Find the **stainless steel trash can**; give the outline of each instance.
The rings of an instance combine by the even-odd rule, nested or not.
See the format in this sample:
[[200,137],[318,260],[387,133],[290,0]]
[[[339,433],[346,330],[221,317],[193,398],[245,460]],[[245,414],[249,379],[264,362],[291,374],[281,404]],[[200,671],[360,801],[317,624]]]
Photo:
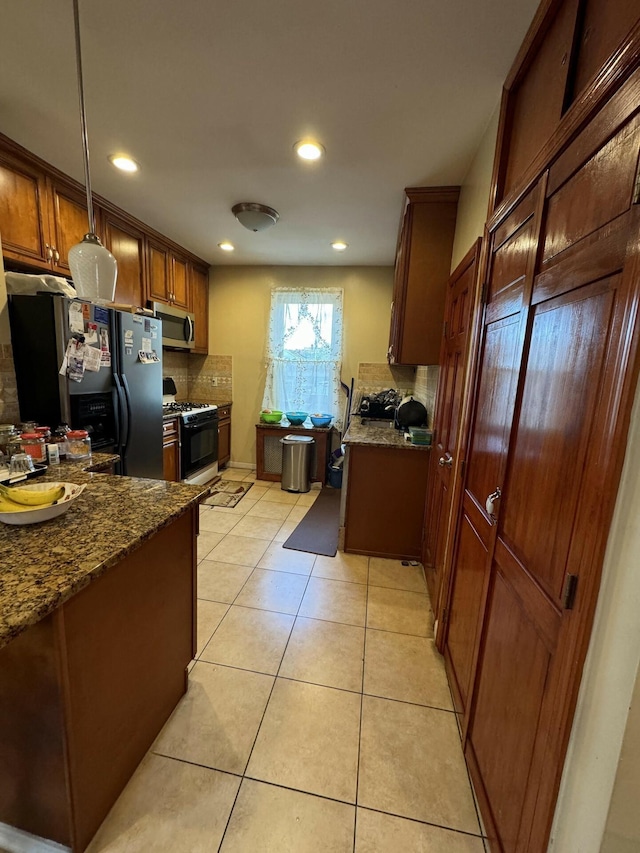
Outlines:
[[310,471],[314,439],[310,436],[290,434],[281,439],[283,448],[281,489],[292,492],[308,492],[310,488]]

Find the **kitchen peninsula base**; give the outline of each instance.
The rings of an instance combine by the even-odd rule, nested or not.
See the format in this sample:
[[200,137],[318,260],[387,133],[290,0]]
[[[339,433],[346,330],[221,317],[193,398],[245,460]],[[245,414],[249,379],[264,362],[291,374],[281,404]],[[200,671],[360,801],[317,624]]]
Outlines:
[[167,525],[94,581],[0,649],[0,821],[70,847],[77,853],[84,850],[186,689],[186,668],[195,653],[195,536],[198,509],[196,505]]

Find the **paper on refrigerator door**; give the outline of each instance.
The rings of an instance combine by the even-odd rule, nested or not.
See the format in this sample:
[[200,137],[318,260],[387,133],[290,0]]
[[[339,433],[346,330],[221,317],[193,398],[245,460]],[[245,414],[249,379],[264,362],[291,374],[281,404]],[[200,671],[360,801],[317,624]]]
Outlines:
[[69,305],[68,318],[70,331],[73,333],[77,333],[84,334],[85,328],[85,322],[83,314],[83,305],[79,302],[71,302]]
[[102,352],[97,347],[85,346],[84,357],[84,364],[87,371],[98,372],[102,364]]

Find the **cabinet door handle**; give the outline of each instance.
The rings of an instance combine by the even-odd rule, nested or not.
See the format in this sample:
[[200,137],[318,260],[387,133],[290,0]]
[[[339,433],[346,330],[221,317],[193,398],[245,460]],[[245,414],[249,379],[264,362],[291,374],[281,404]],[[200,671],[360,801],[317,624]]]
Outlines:
[[487,512],[490,516],[494,515],[495,506],[495,502],[501,497],[501,491],[499,487],[497,487],[494,492],[489,495],[486,501],[485,507]]
[[444,456],[440,457],[437,464],[441,467],[445,467],[452,468],[453,459],[451,455],[447,452]]
[[53,251],[51,246],[47,243],[45,245],[47,251],[46,255],[48,259],[52,259],[53,257]]
[[60,259],[60,255],[57,249],[54,249],[54,252],[55,262],[58,263]]

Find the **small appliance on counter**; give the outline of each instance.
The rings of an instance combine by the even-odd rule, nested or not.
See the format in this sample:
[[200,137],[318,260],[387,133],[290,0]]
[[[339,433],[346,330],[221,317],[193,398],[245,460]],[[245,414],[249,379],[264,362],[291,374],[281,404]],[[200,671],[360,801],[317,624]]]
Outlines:
[[179,421],[181,451],[180,456],[181,481],[190,484],[205,484],[218,474],[218,418],[217,406],[212,404],[187,402],[176,402],[175,397],[178,389],[172,377],[165,377],[163,381],[162,411],[164,415],[175,414]]
[[411,427],[426,427],[427,423],[427,411],[424,405],[410,396],[403,399],[397,408],[395,414],[395,425],[397,429],[406,430]]
[[357,414],[363,419],[363,423],[369,420],[386,420],[393,421],[395,416],[395,412],[402,399],[402,395],[397,391],[393,389],[389,389],[374,394],[364,395],[361,399],[358,407]]

